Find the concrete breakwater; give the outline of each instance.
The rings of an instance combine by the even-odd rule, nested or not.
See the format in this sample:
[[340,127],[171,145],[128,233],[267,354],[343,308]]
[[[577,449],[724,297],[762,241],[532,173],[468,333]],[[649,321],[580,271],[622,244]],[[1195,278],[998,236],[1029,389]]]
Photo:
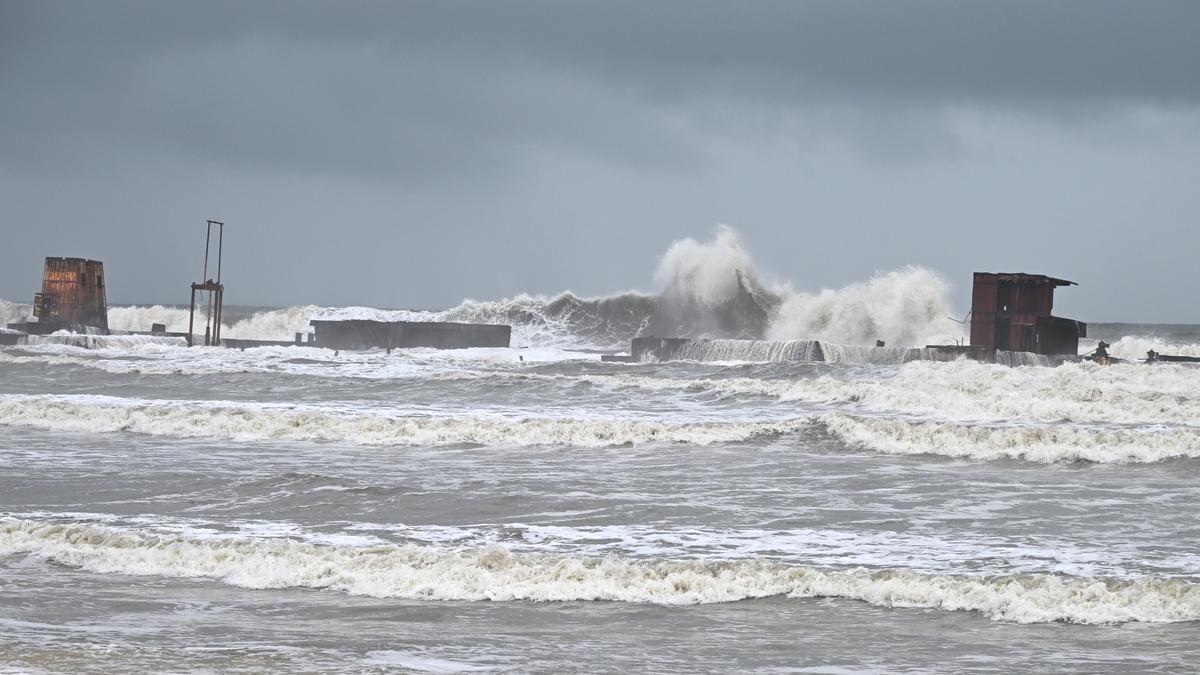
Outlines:
[[511,326],[503,325],[436,322],[393,322],[353,319],[349,320],[311,320],[315,333],[315,346],[338,350],[359,350],[377,348],[409,348],[424,347],[444,349],[457,349],[477,347],[510,347]]
[[793,340],[781,341],[730,339],[706,339],[639,337],[632,340],[629,360],[633,362],[647,362],[680,360],[699,361],[735,361],[760,362],[801,361],[889,365],[917,361],[951,361],[966,358],[1015,366],[1026,365],[1055,365],[1074,358],[1069,356],[1051,356],[1022,352],[987,350],[975,347],[953,345],[916,348],[843,345],[820,340]]

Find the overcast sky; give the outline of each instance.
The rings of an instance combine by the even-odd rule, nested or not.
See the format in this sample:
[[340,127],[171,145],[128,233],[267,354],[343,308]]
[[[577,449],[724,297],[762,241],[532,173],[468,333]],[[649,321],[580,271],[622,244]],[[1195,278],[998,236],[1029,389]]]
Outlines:
[[106,262],[110,302],[187,302],[189,283],[201,276],[205,219],[225,220],[227,303],[445,307],[467,297],[483,299],[570,289],[589,296],[634,288],[652,290],[656,261],[673,239],[710,236],[716,222],[733,225],[769,275],[805,290],[834,287],[910,263],[933,268],[954,284],[957,308],[968,309],[971,271],[1023,271],[1063,276],[1082,285],[1059,293],[1058,313],[1085,320],[1200,323],[1200,2],[759,1],[433,2],[64,2],[0,0],[0,298],[30,302],[46,255],[90,257]]

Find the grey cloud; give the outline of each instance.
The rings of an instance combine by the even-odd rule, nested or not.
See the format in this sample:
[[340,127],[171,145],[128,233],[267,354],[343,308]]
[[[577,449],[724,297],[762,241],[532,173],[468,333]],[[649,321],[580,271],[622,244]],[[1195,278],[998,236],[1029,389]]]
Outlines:
[[[71,167],[83,149],[96,144],[164,153],[190,152],[220,163],[351,170],[419,183],[432,176],[505,171],[515,161],[550,144],[618,162],[683,165],[695,161],[697,150],[669,122],[673,115],[692,115],[730,100],[771,108],[784,117],[798,110],[849,105],[872,107],[978,105],[1041,107],[1142,103],[1190,106],[1200,101],[1200,82],[1193,70],[1200,57],[1200,6],[1193,3],[1051,2],[531,2],[109,2],[10,2],[4,5],[0,81],[11,102],[0,111],[6,161]],[[886,129],[906,122],[884,113],[877,124]]]
[[231,222],[230,282],[241,302],[409,305],[448,305],[465,296],[491,298],[525,291],[598,293],[648,284],[656,254],[678,236],[703,236],[715,221],[735,224],[766,266],[806,288],[840,284],[907,263],[929,264],[959,283],[977,266],[1057,273],[1103,290],[1082,318],[1195,317],[1188,294],[1172,290],[1146,301],[1110,273],[1134,222],[1174,242],[1129,265],[1152,288],[1175,289],[1196,245],[1194,187],[1200,172],[1200,77],[1200,3],[1085,1],[773,1],[436,2],[52,1],[0,0],[0,202],[6,204],[0,253],[0,297],[25,299],[37,277],[39,255],[83,255],[106,259],[114,301],[180,300],[197,224],[210,216]]

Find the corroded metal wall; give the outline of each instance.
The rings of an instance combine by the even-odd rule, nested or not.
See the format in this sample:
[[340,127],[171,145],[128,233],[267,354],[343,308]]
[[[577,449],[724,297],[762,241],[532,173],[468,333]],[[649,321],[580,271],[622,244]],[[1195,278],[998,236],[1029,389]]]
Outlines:
[[105,281],[103,262],[78,258],[46,257],[41,292],[35,299],[35,313],[39,324],[67,328],[89,327],[108,333]]
[[973,285],[970,344],[987,350],[1026,352],[1048,355],[1077,353],[1079,337],[1086,337],[1086,323],[1052,316],[1054,290],[1059,286],[1075,285],[1071,282],[1042,275],[975,273]]

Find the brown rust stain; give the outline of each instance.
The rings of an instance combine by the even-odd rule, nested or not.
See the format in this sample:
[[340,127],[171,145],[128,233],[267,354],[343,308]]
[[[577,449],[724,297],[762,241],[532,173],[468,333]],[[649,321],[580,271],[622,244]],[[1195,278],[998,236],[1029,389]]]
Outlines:
[[78,258],[46,257],[41,293],[35,300],[35,309],[40,323],[61,324],[65,327],[80,326],[91,326],[107,332],[106,280],[102,262]]

